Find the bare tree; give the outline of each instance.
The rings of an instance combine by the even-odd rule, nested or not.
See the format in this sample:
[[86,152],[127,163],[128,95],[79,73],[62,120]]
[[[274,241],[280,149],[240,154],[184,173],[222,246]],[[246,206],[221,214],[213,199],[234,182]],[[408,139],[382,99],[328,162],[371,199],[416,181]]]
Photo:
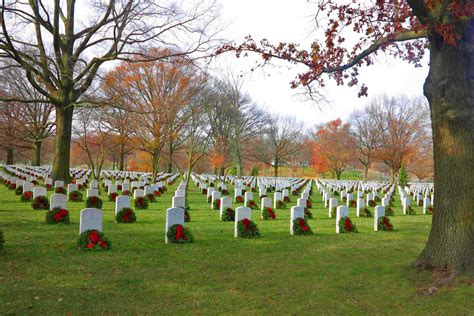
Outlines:
[[6,164],[14,164],[15,150],[27,150],[31,149],[31,144],[25,142],[26,134],[22,128],[24,125],[22,108],[11,102],[0,102],[0,148],[6,151]]
[[[149,0],[97,1],[80,2],[80,11],[87,12],[87,17],[79,18],[77,0],[59,1],[38,0],[26,2],[15,0],[3,0],[0,9],[0,57],[4,67],[14,67],[22,69],[30,85],[56,107],[56,136],[53,175],[53,179],[69,180],[70,148],[74,107],[88,101],[85,97],[102,65],[110,60],[163,60],[173,56],[187,56],[206,53],[215,34],[213,28],[217,15],[213,7],[215,3],[205,4],[200,2],[193,6],[171,2],[164,5]],[[164,50],[162,55],[149,56],[147,47],[154,43],[164,47],[179,47],[180,50]],[[44,100],[32,99],[6,98],[7,101],[37,102]]]
[[30,103],[14,102],[15,106],[19,107],[18,111],[19,119],[23,124],[19,127],[22,131],[26,142],[30,142],[34,150],[34,157],[32,160],[32,165],[39,166],[41,163],[41,150],[43,141],[51,137],[54,132],[54,105],[47,102],[46,98],[28,84],[28,82],[19,69],[15,68],[9,68],[0,73],[1,89],[6,97],[22,99],[34,99],[39,101]]
[[112,106],[108,106],[103,109],[104,113],[103,112],[102,122],[107,130],[114,135],[113,140],[117,145],[110,153],[118,155],[118,170],[125,170],[125,162],[126,156],[130,154],[133,150],[131,137],[134,131],[133,127],[134,123],[132,114],[123,108],[121,107],[116,107]]
[[[203,88],[188,104],[186,114],[186,124],[183,133],[183,149],[186,160],[186,174],[185,172],[186,190],[187,190],[191,174],[198,162],[208,154],[209,147],[211,143],[211,135],[209,121],[204,108],[205,104],[213,98],[213,94],[206,88]],[[174,161],[176,166],[182,175],[183,173],[179,168],[178,164]]]
[[357,151],[357,158],[364,169],[364,181],[368,181],[368,172],[375,158],[375,152],[380,146],[380,142],[381,130],[378,125],[374,123],[372,116],[372,108],[369,106],[362,110],[356,111],[351,115],[350,122],[351,130],[353,137],[355,147]]
[[76,123],[74,127],[74,131],[75,141],[81,150],[86,154],[89,168],[91,169],[94,179],[100,180],[101,171],[111,151],[120,144],[113,141],[113,135],[104,122],[105,113],[104,109],[90,108],[85,107],[83,108],[79,108],[76,115]]
[[252,154],[255,159],[273,168],[275,177],[279,176],[279,168],[291,162],[292,157],[303,148],[304,144],[302,137],[302,131],[303,127],[302,123],[298,122],[292,117],[273,116],[269,120],[262,137],[253,142]]
[[403,96],[397,97],[391,97],[383,96],[383,97],[375,99],[371,105],[371,111],[374,122],[380,131],[380,147],[378,151],[378,158],[388,166],[390,171],[390,181],[393,182],[396,174],[401,167],[409,163],[415,152],[416,147],[424,143],[428,137],[427,126],[429,119],[426,103],[423,99],[419,98],[411,99]]

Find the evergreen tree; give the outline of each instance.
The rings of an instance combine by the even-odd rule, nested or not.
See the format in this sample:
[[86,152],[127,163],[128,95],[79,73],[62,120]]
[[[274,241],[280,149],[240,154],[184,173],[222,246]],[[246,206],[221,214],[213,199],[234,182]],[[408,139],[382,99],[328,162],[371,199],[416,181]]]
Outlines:
[[403,164],[399,171],[399,177],[398,182],[400,186],[404,187],[408,186],[408,182],[410,181],[409,176],[404,165]]

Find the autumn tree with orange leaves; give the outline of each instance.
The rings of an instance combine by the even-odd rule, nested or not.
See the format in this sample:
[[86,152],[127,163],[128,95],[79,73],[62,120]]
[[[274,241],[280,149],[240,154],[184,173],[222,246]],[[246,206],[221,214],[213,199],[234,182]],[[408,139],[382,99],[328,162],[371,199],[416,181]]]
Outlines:
[[425,102],[420,99],[410,99],[406,97],[390,97],[384,96],[373,101],[369,108],[373,124],[379,132],[378,144],[378,148],[375,154],[376,158],[386,164],[389,169],[390,176],[390,180],[393,184],[395,176],[403,165],[410,165],[417,155],[422,147],[426,143],[429,136],[427,126],[429,120]]
[[359,86],[359,96],[367,95],[369,88],[358,80],[361,67],[372,65],[376,54],[386,53],[416,65],[421,64],[423,56],[428,52],[430,59],[428,76],[423,87],[430,106],[432,122],[436,199],[436,205],[429,239],[416,264],[423,267],[449,268],[474,275],[474,167],[474,133],[474,70],[472,66],[474,58],[474,0],[370,0],[365,1],[315,0],[315,19],[318,36],[306,50],[293,43],[271,43],[267,40],[256,41],[250,36],[241,44],[230,44],[221,48],[217,53],[233,51],[239,56],[248,51],[260,54],[265,62],[278,59],[305,66],[306,70],[298,75],[291,87],[303,87],[312,98],[320,97],[321,89],[328,78],[340,85]]
[[352,162],[356,159],[354,143],[350,133],[350,124],[341,122],[341,119],[337,119],[319,126],[316,131],[314,144],[313,157],[313,164],[319,172],[329,170],[334,178],[340,179],[342,174]]
[[[109,103],[114,106],[122,108],[129,112],[134,124],[134,129],[132,133],[135,148],[149,154],[153,175],[157,172],[164,146],[174,134],[182,132],[187,115],[189,102],[205,81],[205,77],[200,74],[189,60],[179,57],[174,57],[163,61],[124,63],[107,73],[103,87],[104,92],[110,99]],[[170,52],[164,52],[158,48],[148,53],[153,56],[170,55]]]

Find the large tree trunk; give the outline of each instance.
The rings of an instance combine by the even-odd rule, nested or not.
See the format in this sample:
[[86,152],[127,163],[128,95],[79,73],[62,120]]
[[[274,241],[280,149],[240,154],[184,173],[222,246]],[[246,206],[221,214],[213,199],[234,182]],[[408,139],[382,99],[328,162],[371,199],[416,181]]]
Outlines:
[[393,184],[395,183],[395,172],[394,168],[390,167],[389,170],[389,175],[390,183]]
[[368,180],[368,175],[369,169],[368,165],[364,165],[364,182],[367,182]]
[[124,170],[125,152],[125,146],[122,142],[122,144],[120,144],[119,160],[118,169],[119,171],[123,171]]
[[31,165],[36,166],[40,166],[41,164],[41,153],[42,141],[36,141],[34,144],[34,155],[35,153],[33,164]]
[[70,157],[71,137],[74,105],[68,105],[66,106],[56,106],[56,129],[55,148],[52,175],[53,180],[62,180],[69,184],[70,177],[69,173],[70,161]]
[[278,177],[278,172],[279,170],[278,165],[273,165],[274,173],[274,177]]
[[441,40],[437,38],[430,39],[430,70],[424,86],[424,92],[430,103],[433,133],[435,200],[431,231],[427,244],[417,261],[420,265],[432,267],[447,267],[474,275],[474,116],[474,18],[465,23],[462,41],[455,46],[443,44]]
[[173,160],[172,160],[174,148],[173,149],[173,144],[170,142],[168,150],[169,151],[168,154],[167,171],[169,173],[173,172],[172,171],[172,165]]
[[241,150],[240,141],[237,141],[236,149],[237,167],[237,176],[240,177],[242,176],[243,170],[243,164]]
[[7,159],[6,164],[8,165],[12,165],[14,162],[14,149],[13,147],[9,147],[8,149],[7,147]]

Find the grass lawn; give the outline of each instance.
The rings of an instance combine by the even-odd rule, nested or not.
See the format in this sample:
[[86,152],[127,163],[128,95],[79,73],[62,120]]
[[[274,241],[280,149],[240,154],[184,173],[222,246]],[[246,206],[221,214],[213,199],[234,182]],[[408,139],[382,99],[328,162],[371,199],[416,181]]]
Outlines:
[[[104,233],[112,242],[112,251],[91,253],[75,249],[79,227],[79,210],[84,208],[84,203],[68,203],[72,223],[68,225],[44,225],[44,211],[34,211],[29,204],[22,204],[14,193],[0,184],[0,227],[6,238],[5,249],[0,255],[0,314],[200,314],[363,314],[474,314],[474,288],[458,281],[454,287],[442,289],[435,296],[424,296],[421,290],[430,284],[430,275],[411,268],[410,264],[422,250],[429,232],[431,216],[421,214],[421,207],[415,207],[417,216],[403,216],[397,195],[393,220],[395,232],[373,232],[373,218],[355,218],[355,208],[350,208],[350,214],[359,230],[358,234],[335,235],[335,219],[328,219],[319,194],[315,191],[313,197],[313,220],[308,221],[316,235],[306,237],[289,235],[289,210],[277,210],[277,221],[265,221],[258,220],[259,212],[253,211],[253,218],[257,223],[263,236],[258,240],[233,239],[233,223],[219,222],[218,211],[211,210],[205,198],[193,184],[188,197],[193,222],[187,223],[195,237],[195,243],[186,245],[164,244],[165,209],[170,207],[174,186],[170,189],[146,210],[138,210],[136,224],[114,224],[114,203],[104,202]],[[287,207],[297,204],[295,196]]]

